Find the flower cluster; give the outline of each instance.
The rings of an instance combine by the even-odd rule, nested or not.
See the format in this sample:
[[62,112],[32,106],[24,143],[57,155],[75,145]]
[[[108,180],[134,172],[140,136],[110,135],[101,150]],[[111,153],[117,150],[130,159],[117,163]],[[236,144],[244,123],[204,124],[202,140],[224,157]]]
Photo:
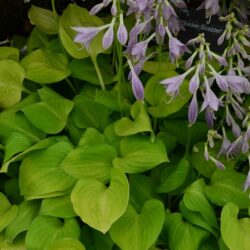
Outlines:
[[[143,86],[140,81],[140,86],[138,89],[139,76],[144,64],[148,57],[147,52],[148,46],[151,41],[154,41],[159,44],[163,44],[167,36],[170,53],[170,58],[173,63],[178,60],[184,53],[188,51],[187,47],[174,36],[180,31],[181,27],[175,8],[185,8],[187,4],[182,0],[133,0],[123,1],[111,0],[105,0],[96,5],[90,10],[90,14],[94,15],[104,8],[111,6],[112,19],[110,23],[99,27],[72,27],[77,33],[75,38],[75,42],[83,45],[87,50],[98,33],[105,31],[102,42],[103,48],[107,49],[110,48],[114,41],[115,35],[118,41],[121,45],[126,47],[124,53],[128,59],[128,61],[130,68],[129,79],[131,80],[133,92],[136,98],[141,100],[144,95],[144,91]],[[124,23],[124,12],[121,6],[121,4],[125,5],[124,9],[127,9],[126,16],[135,15],[136,23],[129,33]],[[139,89],[142,93],[138,93]]]
[[[226,28],[218,40],[218,45],[227,44],[225,51],[222,55],[213,52],[203,34],[190,40],[186,45],[177,39],[178,32],[183,28],[178,19],[177,8],[186,8],[186,2],[182,0],[129,0],[125,1],[113,0],[104,0],[91,9],[90,14],[94,15],[104,8],[110,8],[112,16],[110,23],[97,27],[72,27],[77,33],[74,42],[81,43],[87,50],[98,33],[104,32],[102,43],[105,49],[109,49],[116,40],[124,48],[123,55],[126,57],[130,72],[128,77],[131,81],[134,95],[137,100],[144,100],[144,88],[139,76],[145,63],[151,56],[148,49],[149,45],[158,46],[168,51],[170,61],[178,66],[178,61],[185,53],[189,53],[189,57],[185,63],[185,73],[160,81],[165,86],[167,94],[174,98],[179,94],[179,90],[185,78],[189,80],[189,91],[192,96],[188,111],[188,117],[190,125],[196,122],[200,113],[204,111],[206,121],[210,130],[205,145],[205,158],[214,162],[218,168],[225,169],[224,165],[217,159],[209,154],[209,148],[214,148],[214,140],[221,140],[221,147],[218,157],[225,154],[229,159],[240,153],[249,154],[250,125],[248,125],[249,117],[243,104],[245,95],[250,93],[250,68],[249,64],[250,32],[248,25],[244,25],[242,21],[246,20],[249,13],[247,4],[241,4],[237,1],[230,1],[230,8],[225,8],[224,2],[220,5],[220,0],[204,0],[198,9],[205,9],[207,18],[216,15],[220,15],[220,22],[226,22]],[[124,23],[124,18],[132,14],[135,19],[135,25],[129,31]],[[225,126],[230,129],[235,140],[229,141]],[[215,121],[221,119],[219,128],[214,129]],[[224,110],[224,116],[218,115],[219,110]],[[238,14],[233,14],[234,9]],[[250,180],[245,187],[250,185]]]

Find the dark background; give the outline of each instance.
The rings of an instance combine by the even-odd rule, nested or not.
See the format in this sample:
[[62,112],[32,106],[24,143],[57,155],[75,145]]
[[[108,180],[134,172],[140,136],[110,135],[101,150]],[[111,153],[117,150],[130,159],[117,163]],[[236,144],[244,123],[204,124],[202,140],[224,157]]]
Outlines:
[[[28,19],[28,11],[31,5],[32,4],[49,9],[51,9],[51,0],[32,0],[28,3],[24,3],[24,0],[0,0],[0,41],[4,41],[8,38],[10,39],[14,33],[15,34],[25,36],[29,35],[30,31],[31,31],[32,27]],[[102,1],[94,0],[89,0],[85,1],[79,0],[72,1],[68,0],[55,0],[56,8],[58,13],[62,13],[62,11],[66,8],[68,4],[74,2],[83,7],[90,9],[94,5]]]

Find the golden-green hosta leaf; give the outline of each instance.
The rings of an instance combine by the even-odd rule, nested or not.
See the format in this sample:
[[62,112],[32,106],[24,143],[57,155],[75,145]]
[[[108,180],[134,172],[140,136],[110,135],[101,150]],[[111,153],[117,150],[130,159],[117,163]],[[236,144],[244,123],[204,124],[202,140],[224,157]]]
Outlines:
[[230,202],[225,205],[222,210],[221,217],[221,231],[222,237],[225,243],[230,250],[249,250],[250,248],[250,243],[249,239],[250,231],[250,217],[246,218],[238,219],[239,208],[234,204]]
[[21,94],[23,90],[23,81],[25,76],[25,72],[23,68],[20,65],[20,64],[12,60],[6,59],[2,60],[0,60],[0,73],[1,71],[0,78],[0,108],[7,108],[17,103],[21,100]]
[[81,45],[75,43],[74,38],[77,33],[71,27],[98,27],[104,25],[103,21],[99,18],[97,16],[89,15],[89,11],[85,9],[73,4],[69,4],[65,11],[60,19],[59,26],[59,32],[60,38],[64,47],[69,54],[74,58],[81,59],[90,56],[90,55],[95,57],[96,55],[105,51],[102,45],[102,40],[103,32],[100,32],[93,40],[87,52]]
[[127,178],[125,174],[121,171],[117,169],[113,169],[111,173],[111,178],[110,183],[107,188],[104,183],[94,179],[82,179],[78,181],[71,194],[71,198],[75,212],[81,217],[82,221],[95,229],[100,231],[106,233],[114,222],[124,213],[126,209],[128,204],[129,194],[129,186]]
[[81,146],[74,149],[67,155],[65,159],[62,163],[60,168],[69,175],[77,179],[86,178],[94,178],[101,181],[107,181],[110,177],[110,172],[112,167],[112,163],[113,159],[117,156],[116,150],[111,146],[107,144],[98,144],[87,147]]
[[21,64],[25,70],[26,73],[25,78],[38,83],[44,84],[48,84],[52,83],[59,82],[68,77],[72,73],[67,67],[68,63],[68,59],[64,54],[60,53],[52,53],[51,51],[43,49],[37,49],[26,56],[22,59]]
[[199,249],[199,245],[209,236],[210,232],[207,231],[202,228],[196,226],[188,223],[185,221],[183,221],[182,215],[179,213],[175,213],[171,214],[167,211],[166,217],[165,224],[169,246],[170,250],[190,250]]
[[198,179],[198,180],[194,182],[186,189],[183,197],[183,201],[185,205],[189,210],[200,213],[200,214],[206,222],[212,226],[216,229],[220,229],[219,228],[215,212],[212,206],[209,202],[205,194],[205,190],[206,186],[204,179]]
[[73,102],[61,96],[49,88],[45,87],[38,91],[41,101],[34,104],[28,105],[21,109],[30,122],[36,127],[47,133],[56,134],[60,132],[66,125],[69,114],[73,108],[74,104]]
[[60,239],[54,242],[45,249],[46,250],[85,250],[85,248],[83,244],[79,241],[75,239],[69,238],[62,238],[64,239]]
[[45,33],[50,34],[57,34],[58,30],[57,20],[58,16],[54,16],[53,12],[50,10],[42,8],[32,5],[30,9],[28,14],[30,21],[33,25],[36,25],[39,29]]
[[75,212],[74,212],[70,197],[68,194],[67,196],[57,197],[52,198],[44,199],[43,198],[40,211],[40,215],[47,215],[60,218],[71,218],[76,216]]
[[149,132],[153,133],[153,130],[151,124],[150,118],[147,112],[147,110],[145,104],[140,101],[137,101],[131,108],[131,116],[133,120],[127,117],[124,117],[117,121],[114,126],[115,131],[117,135],[121,136],[125,136],[132,135],[142,132]]
[[0,193],[0,232],[2,232],[13,220],[16,216],[18,211],[18,206],[14,205],[11,205],[10,203],[3,193]]
[[40,205],[40,201],[24,201],[20,204],[17,215],[13,221],[8,225],[5,232],[6,238],[8,242],[12,242],[16,237],[18,235],[22,232],[26,231],[29,227],[35,217],[37,216]]
[[156,167],[158,164],[169,161],[165,147],[163,143],[160,139],[157,139],[152,143],[149,138],[145,136],[136,135],[136,136],[125,137],[125,138],[121,140],[120,146],[121,156],[120,158],[115,158],[113,161],[114,166],[123,170],[128,173],[140,173]]
[[161,231],[162,227],[164,223],[165,213],[163,204],[158,200],[151,199],[146,202],[143,207],[140,213],[137,212],[133,206],[129,204],[129,205],[124,215],[116,222],[112,226],[109,232],[113,241],[123,250],[148,250],[152,244],[156,241]]
[[184,158],[182,158],[176,165],[168,166],[162,170],[161,175],[161,182],[159,186],[157,188],[157,192],[162,193],[166,193],[171,192],[182,186],[185,182],[188,176],[190,169],[190,165],[188,161]]
[[42,250],[46,249],[46,247],[50,245],[56,241],[67,237],[72,238],[77,240],[80,235],[80,228],[78,223],[75,218],[70,219],[58,220],[60,219],[48,216],[39,216],[34,219],[26,235],[25,242],[28,250]]
[[6,59],[10,59],[15,61],[18,62],[19,60],[19,50],[17,48],[11,47],[7,47],[4,46],[0,47],[0,60]]
[[60,168],[60,166],[67,154],[71,151],[73,147],[70,143],[65,141],[61,141],[54,144],[47,148],[42,150],[34,151],[24,158],[20,167],[20,174],[19,181],[21,194],[28,199],[47,198],[52,197],[63,196],[71,190],[75,183],[75,179],[63,172]]
[[210,201],[219,206],[224,206],[226,203],[231,202],[235,204],[240,208],[244,208],[246,209],[250,206],[249,191],[244,192],[243,187],[246,177],[244,174],[237,172],[233,170],[227,169],[224,172],[218,169],[214,171],[211,180],[210,185],[206,186],[205,191],[207,196]]

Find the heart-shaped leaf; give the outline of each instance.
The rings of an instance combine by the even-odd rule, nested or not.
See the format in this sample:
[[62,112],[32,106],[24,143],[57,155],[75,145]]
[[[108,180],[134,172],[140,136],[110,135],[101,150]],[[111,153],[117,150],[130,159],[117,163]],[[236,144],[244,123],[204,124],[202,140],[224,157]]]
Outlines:
[[13,220],[16,216],[18,211],[18,206],[14,205],[12,206],[9,202],[8,200],[3,193],[0,193],[0,228],[0,232],[4,230]]
[[119,168],[128,173],[139,173],[144,172],[155,167],[161,163],[168,161],[167,153],[164,145],[161,140],[157,139],[153,142],[150,141],[150,139],[144,136],[131,136],[125,138],[121,140],[120,147],[121,157],[113,159],[113,163],[115,167]]
[[184,203],[187,208],[192,211],[200,213],[203,218],[205,221],[216,229],[220,229],[219,228],[215,212],[213,208],[207,199],[205,192],[206,185],[204,181],[204,179],[199,179],[191,184],[185,191],[183,198]]
[[225,171],[222,171],[217,169],[212,176],[210,185],[205,188],[205,191],[207,196],[210,201],[219,206],[223,206],[228,202],[232,202],[238,206],[240,208],[247,208],[250,206],[249,191],[245,192],[243,192],[243,187],[245,180],[246,176],[245,175],[229,169]]
[[21,64],[24,68],[26,72],[25,77],[30,80],[39,83],[44,84],[48,84],[52,83],[59,82],[68,77],[72,72],[67,68],[68,62],[67,58],[64,54],[60,53],[52,53],[51,51],[43,49],[39,49],[32,52],[22,59]]
[[65,196],[52,198],[44,199],[43,198],[40,211],[40,215],[47,215],[60,218],[71,218],[76,216],[75,212],[74,212],[70,197],[69,195]]
[[199,227],[190,224],[184,221],[183,220],[182,215],[179,213],[175,213],[171,214],[167,212],[165,224],[167,231],[167,235],[169,246],[170,249],[177,250],[190,250],[199,249],[199,245],[200,245],[202,241],[208,237],[210,233],[207,231]]
[[6,238],[5,239],[5,235],[3,231],[1,234],[0,232],[0,249],[3,250],[27,250],[27,247],[25,246],[25,242],[23,237],[18,239],[13,243],[12,244],[8,242]]
[[69,238],[62,238],[64,239],[60,239],[54,242],[45,249],[46,250],[85,250],[85,248],[80,241],[79,241],[75,239]]
[[15,61],[18,62],[19,62],[19,50],[17,48],[11,47],[1,46],[0,49],[0,60],[6,59],[10,59]]
[[76,125],[80,128],[86,128],[91,127],[102,130],[108,125],[108,119],[110,112],[108,108],[101,104],[88,97],[81,95],[77,95],[74,100],[75,102],[75,106],[72,112],[72,118]]
[[42,8],[32,5],[30,9],[28,14],[31,24],[36,25],[39,29],[45,33],[50,34],[57,34],[58,30],[57,19],[58,17],[54,15],[52,11],[47,9]]
[[54,134],[58,133],[66,126],[67,120],[69,114],[73,108],[74,103],[71,101],[61,96],[49,88],[46,87],[39,90],[38,91],[41,101],[37,103],[26,106],[22,109],[25,115],[34,126],[42,130],[47,133]]
[[116,151],[113,147],[107,144],[97,144],[89,147],[85,147],[81,146],[73,150],[67,155],[60,168],[69,175],[77,179],[86,178],[94,178],[101,181],[107,181],[110,177],[110,172],[112,167],[112,163],[113,159],[117,156]]
[[15,104],[21,100],[21,94],[23,90],[23,81],[25,76],[25,72],[23,68],[20,65],[20,64],[12,60],[4,59],[6,60],[0,60],[0,73],[1,71],[0,78],[0,108],[7,108]]
[[81,59],[90,56],[94,56],[105,51],[103,48],[102,43],[103,32],[100,32],[92,41],[88,51],[82,48],[80,50],[79,47],[81,45],[77,45],[74,41],[74,37],[78,34],[71,28],[74,27],[96,27],[104,25],[103,21],[99,18],[97,16],[89,15],[89,12],[85,9],[73,4],[69,4],[60,19],[59,26],[59,32],[60,38],[64,47],[69,54],[74,58]]
[[131,108],[131,116],[133,120],[129,118],[125,117],[115,123],[114,128],[117,135],[122,136],[134,135],[140,132],[149,132],[153,133],[153,132],[150,119],[146,109],[145,104],[140,101],[137,101]]
[[105,137],[97,130],[93,128],[87,128],[83,135],[80,139],[78,145],[81,146],[90,146],[98,144],[104,144],[105,142]]
[[7,139],[5,146],[5,148],[4,163],[5,163],[12,157],[17,154],[24,151],[29,148],[32,144],[33,141],[26,135],[22,133],[17,132],[13,132]]
[[45,198],[52,197],[61,196],[68,192],[72,188],[75,183],[75,179],[71,177],[65,173],[60,169],[60,165],[63,161],[66,156],[73,148],[71,144],[67,142],[61,141],[63,142],[58,142],[51,146],[45,149],[33,152],[24,158],[20,167],[20,176],[19,178],[21,194],[27,197],[25,198],[28,199]]
[[41,139],[45,137],[45,133],[38,129],[34,127],[22,113],[16,113],[15,110],[10,109],[0,113],[0,137],[3,142],[6,142],[7,138],[9,138],[13,132],[16,132],[24,134],[34,142],[38,142]]
[[71,194],[71,198],[75,212],[81,217],[82,221],[99,231],[106,233],[114,222],[124,213],[126,209],[128,204],[129,194],[129,186],[128,181],[126,175],[117,169],[113,169],[111,173],[111,180],[108,188],[101,182],[94,179],[83,179],[78,181]]
[[31,225],[28,230],[25,241],[26,245],[29,250],[43,250],[57,240],[67,237],[75,239],[78,239],[80,235],[80,229],[79,225],[75,219],[70,219],[60,220],[56,218],[48,216],[39,216],[34,219]]
[[26,231],[29,227],[33,220],[36,216],[38,212],[40,206],[40,202],[38,201],[24,201],[20,204],[17,215],[13,221],[8,225],[5,232],[6,238],[8,242],[12,242],[16,237],[18,235],[22,232]]
[[46,148],[50,146],[59,141],[67,141],[64,136],[56,136],[54,137],[49,137],[45,139],[38,142],[30,147],[26,150],[16,155],[9,160],[5,163],[3,164],[1,170],[0,168],[0,173],[3,172],[3,173],[7,173],[9,165],[13,162],[21,160],[24,156],[33,151],[34,151]]
[[246,218],[238,219],[239,208],[234,204],[232,203],[228,203],[223,207],[221,215],[221,231],[222,237],[225,243],[230,250],[249,250],[250,248],[250,243],[249,239],[250,231],[250,218]]
[[212,223],[208,223],[201,215],[201,213],[192,211],[187,208],[182,200],[179,204],[180,211],[184,219],[190,223],[197,226],[202,228],[210,232],[218,239],[220,235],[218,231],[213,227],[210,224]]
[[49,37],[45,33],[41,31],[37,28],[35,27],[30,34],[30,35],[27,42],[27,51],[30,53],[35,50],[41,48],[45,47],[49,42]]
[[162,173],[161,174],[161,183],[157,188],[157,192],[162,193],[166,193],[171,192],[175,190],[184,184],[185,181],[188,176],[188,174],[190,170],[190,166],[188,161],[184,158],[182,158],[178,163],[177,165],[169,166],[163,169]]
[[129,205],[124,215],[116,222],[112,226],[109,232],[113,241],[123,250],[148,250],[152,244],[156,241],[161,231],[164,221],[165,213],[163,204],[158,200],[151,199],[146,202],[143,207],[140,213],[137,212],[132,205]]

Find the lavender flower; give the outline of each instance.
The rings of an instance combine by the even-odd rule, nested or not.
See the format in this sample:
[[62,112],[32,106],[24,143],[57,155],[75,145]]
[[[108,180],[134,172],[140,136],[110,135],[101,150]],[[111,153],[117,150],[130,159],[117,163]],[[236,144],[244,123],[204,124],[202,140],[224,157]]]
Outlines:
[[107,31],[105,33],[103,37],[103,38],[102,42],[103,46],[104,49],[108,49],[112,44],[114,39],[114,36],[113,25],[111,24]]
[[193,95],[190,105],[189,104],[188,117],[190,125],[194,124],[196,122],[198,115],[198,104],[196,95],[196,91]]
[[225,154],[227,153],[229,148],[231,144],[226,134],[224,127],[223,126],[222,132],[223,130],[223,139],[222,144],[220,150],[218,154],[218,157],[223,154],[223,155],[227,155]]
[[206,11],[206,15],[207,17],[218,14],[220,10],[219,1],[220,0],[204,0],[202,4],[197,8],[200,9],[204,9],[205,7]]
[[177,39],[172,36],[169,39],[169,46],[170,58],[172,62],[174,62],[186,52],[189,52],[188,48],[182,43]]
[[139,100],[143,100],[144,98],[144,89],[143,85],[138,76],[137,76],[133,66],[130,60],[128,60],[128,64],[129,64],[131,70],[132,86],[133,93],[136,99]]
[[79,33],[75,36],[74,41],[77,43],[83,44],[85,48],[87,48],[88,49],[91,42],[96,35],[108,26],[106,25],[98,27],[73,27],[71,28]]
[[216,72],[215,77],[216,81],[220,89],[226,92],[228,91],[228,85],[227,81],[224,76],[217,73]]
[[125,25],[124,24],[123,20],[123,16],[121,13],[120,18],[120,22],[117,33],[117,38],[119,42],[123,45],[125,45],[127,41],[128,37],[128,33]]
[[220,103],[219,100],[211,89],[207,80],[205,76],[205,82],[206,92],[204,97],[204,101],[201,108],[201,111],[208,107],[210,107],[212,110],[217,111],[218,111],[219,103]]
[[214,124],[214,120],[216,119],[214,112],[214,110],[209,107],[207,107],[206,110],[205,114],[205,118],[209,128],[211,128],[209,129],[213,128]]
[[172,96],[177,96],[179,92],[179,88],[182,83],[184,80],[186,76],[185,72],[184,74],[179,75],[171,78],[166,79],[160,82],[160,83],[165,85],[166,89],[167,92]]
[[146,40],[141,42],[140,42],[134,45],[131,52],[132,56],[137,60],[139,60],[143,58],[145,58],[147,49],[148,47],[148,41]]
[[197,66],[198,71],[197,69],[196,72],[191,79],[189,85],[189,92],[193,94],[194,93],[198,90],[200,83],[199,73],[199,69]]

